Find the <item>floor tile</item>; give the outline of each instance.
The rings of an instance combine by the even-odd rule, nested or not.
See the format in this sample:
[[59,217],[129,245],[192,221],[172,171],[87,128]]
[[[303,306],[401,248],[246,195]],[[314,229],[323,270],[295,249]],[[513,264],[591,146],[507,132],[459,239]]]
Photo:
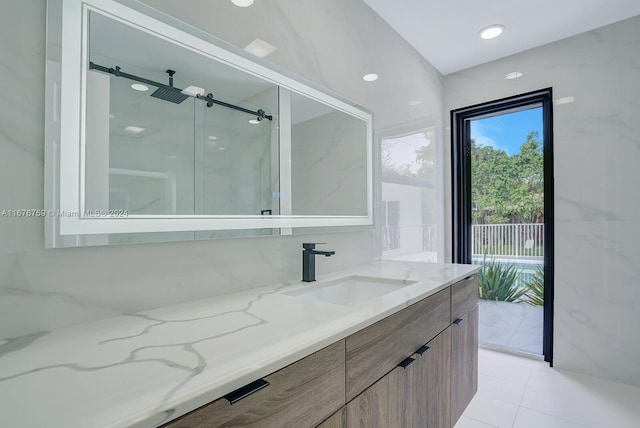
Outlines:
[[490,376],[501,379],[526,385],[533,367],[526,367],[505,361],[499,361],[486,358],[480,359],[479,357],[478,368],[479,374]]
[[501,400],[486,396],[478,392],[465,411],[463,415],[473,419],[500,428],[511,428],[518,411],[518,406],[509,403]]
[[606,427],[627,428],[637,428],[640,424],[640,389],[578,374],[554,370],[550,371],[536,370],[532,375],[522,400],[522,406],[530,409],[576,422],[594,428]]
[[515,405],[520,405],[526,386],[527,381],[519,382],[498,378],[482,374],[479,374],[478,387],[478,392],[488,397],[499,399]]
[[549,367],[548,363],[540,360],[479,348],[479,391],[465,411],[463,417],[456,428],[485,427],[482,423],[497,427],[524,428],[640,428],[640,388],[613,382]]
[[512,428],[585,428],[586,426],[566,420],[525,408],[521,407],[519,410]]
[[487,424],[483,422],[478,421],[465,416],[462,416],[453,428],[496,428],[495,426]]

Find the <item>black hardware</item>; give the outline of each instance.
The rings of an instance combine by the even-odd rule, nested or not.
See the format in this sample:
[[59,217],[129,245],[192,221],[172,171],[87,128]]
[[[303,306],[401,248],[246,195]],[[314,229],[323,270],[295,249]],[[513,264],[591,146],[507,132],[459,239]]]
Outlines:
[[408,357],[397,365],[399,366],[397,367],[401,367],[404,369],[405,369],[410,365],[415,362],[415,359],[410,357]]
[[424,345],[418,349],[415,353],[421,355],[421,356],[423,355],[431,349],[429,346],[425,345]]
[[303,252],[302,256],[303,260],[303,276],[302,281],[307,282],[315,282],[315,255],[323,255],[327,257],[334,255],[336,251],[323,251],[315,250],[315,246],[323,243],[303,243]]
[[474,277],[474,275],[471,275],[463,279],[463,281],[467,281],[473,279]]
[[265,118],[269,120],[273,119],[272,115],[266,115],[263,109],[259,109],[258,111],[254,111],[238,106],[218,100],[214,99],[212,93],[208,93],[206,96],[196,95],[196,99],[197,98],[206,102],[207,107],[211,107],[215,104],[253,115],[257,115],[257,120],[260,121]]
[[454,321],[453,322],[454,324],[459,325],[463,322],[463,318],[459,318]]
[[[166,70],[166,72],[169,76],[169,81],[170,85],[167,85],[134,75],[122,72],[120,67],[110,68],[90,62],[89,65],[89,69],[96,70],[119,77],[123,77],[128,79],[153,86],[163,90],[163,95],[176,93],[188,98],[189,96],[181,93],[182,89],[177,88],[173,86],[173,76],[176,72],[172,70]],[[198,94],[194,97],[207,102],[207,107],[211,107],[215,104],[257,116],[258,120],[266,119],[271,120],[274,118],[270,115],[266,115],[263,109],[261,109],[254,111],[228,103],[214,99],[212,93],[209,93],[206,97]],[[157,89],[154,93],[158,93]]]
[[270,385],[269,383],[263,379],[258,379],[224,396],[224,398],[228,400],[231,405],[241,400]]
[[263,209],[265,210],[261,210],[261,215],[272,215],[272,210],[270,209]]

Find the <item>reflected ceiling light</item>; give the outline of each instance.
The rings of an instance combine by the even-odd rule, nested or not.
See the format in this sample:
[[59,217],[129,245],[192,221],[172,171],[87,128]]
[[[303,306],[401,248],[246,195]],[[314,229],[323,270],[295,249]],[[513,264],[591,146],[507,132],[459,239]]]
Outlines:
[[505,76],[506,79],[509,80],[517,79],[523,76],[523,73],[521,72],[515,71],[513,72],[507,73]]
[[168,159],[172,160],[177,158],[177,156],[175,155],[166,155],[165,158]]
[[492,39],[497,37],[502,34],[503,31],[505,27],[503,25],[495,24],[484,28],[479,32],[479,36],[483,39]]
[[364,80],[368,82],[372,82],[377,80],[379,76],[377,74],[373,73],[368,73],[370,74],[366,74],[362,77],[363,79]]
[[218,137],[213,135],[209,135],[211,136],[208,136],[208,140],[209,140],[213,141],[218,139]]
[[416,106],[422,104],[422,101],[418,100],[412,100],[407,104],[410,106]]
[[203,96],[205,92],[205,89],[203,88],[191,85],[181,91],[182,94],[187,95],[192,97]]
[[219,147],[218,150],[223,151],[226,149],[223,147]]
[[259,124],[260,122],[260,120],[256,119],[253,119],[249,120],[249,123],[252,124]]
[[149,90],[149,87],[143,84],[137,83],[133,83],[132,85],[131,83],[131,88],[137,91],[144,92]]
[[112,114],[109,114],[109,118],[112,119],[114,119],[116,116]]
[[575,100],[573,96],[569,96],[565,97],[559,98],[553,101],[553,104],[556,105],[561,105],[566,104],[573,103]]
[[246,7],[251,6],[254,2],[254,0],[231,0],[234,5],[241,7]]
[[260,39],[256,39],[245,47],[244,50],[258,57],[263,58],[275,51],[277,48],[269,43]]
[[123,129],[127,132],[134,134],[138,134],[146,130],[146,128],[132,125],[130,125],[126,127]]

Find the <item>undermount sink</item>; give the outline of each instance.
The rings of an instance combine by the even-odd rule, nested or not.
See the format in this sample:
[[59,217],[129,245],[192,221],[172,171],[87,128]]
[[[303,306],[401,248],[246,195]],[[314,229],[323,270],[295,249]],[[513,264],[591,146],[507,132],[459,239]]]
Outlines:
[[355,306],[366,302],[372,299],[392,292],[417,282],[417,281],[361,276],[351,276],[343,278],[316,284],[300,289],[283,293],[287,295],[317,301],[348,306]]

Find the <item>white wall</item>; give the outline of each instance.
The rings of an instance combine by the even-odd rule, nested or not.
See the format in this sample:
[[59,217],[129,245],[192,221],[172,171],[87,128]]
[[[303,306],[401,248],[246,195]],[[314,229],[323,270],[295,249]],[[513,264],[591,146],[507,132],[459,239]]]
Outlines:
[[[574,96],[574,103],[554,106],[555,245],[555,320],[554,357],[555,366],[640,386],[640,226],[639,222],[640,202],[640,66],[640,16],[545,46],[446,76],[445,81],[445,111],[547,87],[553,87],[555,99]],[[513,81],[504,80],[505,73],[521,70],[525,76]]]
[[[273,237],[44,250],[43,219],[0,217],[0,339],[47,330],[109,316],[300,278],[302,241],[322,240],[337,256],[318,260],[318,273],[331,271],[370,261],[375,255],[375,235],[373,230],[305,236]],[[376,129],[391,127],[418,120],[430,120],[442,127],[442,77],[360,0],[336,0],[310,1],[262,0],[247,8],[237,8],[229,1],[191,0],[187,2],[165,0],[149,1],[150,4],[241,47],[258,37],[279,48],[267,58],[275,63],[324,86],[373,110]],[[44,144],[45,4],[44,0],[3,0],[0,18],[0,94],[0,209],[44,208]],[[361,75],[373,71],[380,74],[380,79],[371,85],[362,81]],[[408,107],[408,102],[418,97],[424,103]]]

